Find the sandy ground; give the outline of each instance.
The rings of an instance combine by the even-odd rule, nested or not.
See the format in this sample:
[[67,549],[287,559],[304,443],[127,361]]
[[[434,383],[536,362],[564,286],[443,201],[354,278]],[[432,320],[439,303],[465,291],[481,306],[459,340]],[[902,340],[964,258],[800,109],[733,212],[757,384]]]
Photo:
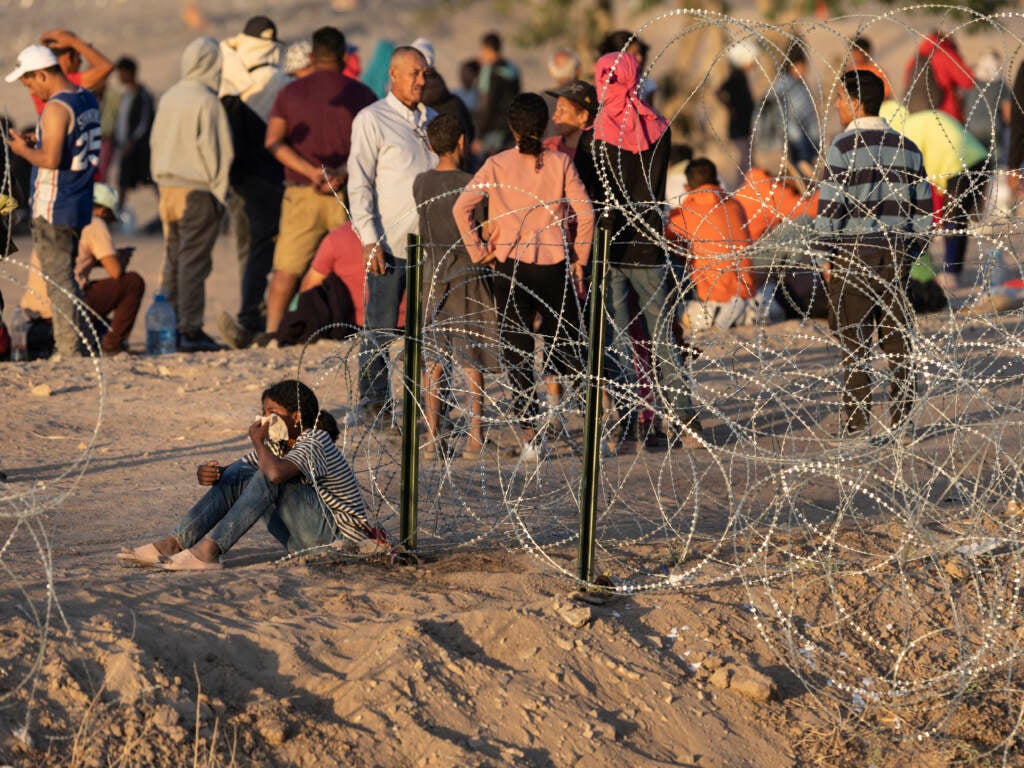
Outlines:
[[[425,463],[421,493],[421,563],[401,566],[332,553],[286,560],[267,532],[253,528],[213,575],[177,575],[117,568],[116,549],[164,534],[200,493],[193,476],[197,462],[238,457],[262,387],[295,374],[315,385],[324,405],[343,419],[351,402],[351,341],[288,349],[6,365],[0,377],[0,468],[9,476],[0,496],[0,763],[21,766],[334,766],[563,766],[1018,765],[1020,623],[1019,518],[1004,518],[1021,433],[1017,317],[963,324],[946,314],[925,324],[937,365],[921,422],[936,427],[904,452],[863,446],[836,452],[822,440],[835,426],[835,381],[823,379],[836,360],[821,324],[776,326],[767,336],[745,331],[714,341],[695,369],[711,446],[704,452],[623,456],[605,461],[597,564],[624,590],[596,606],[571,599],[579,462],[565,449],[530,475],[494,458],[473,465]],[[166,3],[100,1],[37,0],[4,12],[10,56],[42,27],[68,25],[116,56],[122,47],[139,54],[144,79],[159,91],[174,81],[178,52],[190,36]],[[277,4],[206,2],[212,33],[223,37],[261,9],[276,15],[285,38],[335,20],[363,47],[382,34],[434,36],[446,75],[497,17],[476,7],[439,17],[422,15],[422,3],[365,4],[372,12],[330,15],[323,0]],[[342,437],[376,521],[397,534],[397,439],[350,425]],[[215,316],[238,307],[238,271],[231,238],[218,240],[208,287],[207,328],[216,335]],[[135,236],[135,268],[155,287],[163,248],[158,239]],[[513,47],[531,88],[544,81],[541,57]],[[794,400],[781,407],[758,396],[777,381],[790,386]],[[11,113],[25,119],[25,96],[13,86],[0,85]],[[994,540],[1004,547],[967,560],[955,547]],[[12,262],[0,274],[0,290],[10,297],[22,273]],[[130,200],[144,222],[156,208],[148,191]],[[982,43],[968,37],[963,47],[972,55]],[[788,367],[799,348],[800,376]],[[131,343],[142,348],[141,320]],[[666,24],[650,36],[672,36]]]
[[[231,551],[220,574],[180,575],[121,569],[113,562],[116,549],[164,534],[200,493],[193,468],[208,459],[231,460],[245,450],[244,432],[263,385],[295,373],[311,383],[343,423],[351,401],[351,341],[285,349],[6,365],[0,391],[5,406],[0,564],[0,765],[525,765],[950,765],[965,753],[986,755],[1013,738],[1014,704],[1004,697],[1016,678],[1020,623],[1000,605],[1017,605],[1012,557],[952,582],[946,565],[952,549],[983,535],[1019,543],[1019,523],[994,520],[991,512],[1007,492],[989,474],[993,462],[1017,454],[1020,437],[1018,363],[1008,349],[1018,321],[964,326],[963,337],[1003,350],[976,360],[979,375],[990,376],[1005,421],[992,422],[993,404],[938,385],[922,415],[940,428],[958,411],[999,437],[961,442],[956,429],[921,438],[906,455],[866,446],[831,454],[821,435],[834,428],[835,394],[818,391],[799,406],[751,409],[735,371],[758,370],[753,352],[769,362],[753,378],[787,377],[786,358],[796,350],[810,376],[835,364],[821,325],[781,324],[764,339],[743,329],[730,340],[712,340],[695,373],[702,396],[720,410],[705,417],[711,448],[694,454],[639,454],[606,459],[597,567],[627,590],[598,606],[571,600],[579,461],[565,450],[525,476],[508,460],[423,465],[421,495],[421,564],[400,566],[332,553],[281,561],[282,549],[258,526]],[[398,438],[350,424],[341,438],[376,520],[396,534]],[[829,676],[853,681],[855,691],[887,671],[913,688],[868,713],[849,706],[853,693],[833,687]],[[208,312],[234,305],[236,270],[227,236],[218,242]],[[790,475],[783,493],[777,467],[803,458],[834,467],[816,478]],[[150,280],[160,264],[160,241],[138,238],[137,268]],[[969,473],[953,503],[945,468],[967,458]],[[835,485],[848,471],[853,482],[886,477],[871,494]],[[924,564],[907,555],[908,539],[929,535]],[[877,655],[879,638],[901,652],[897,669]],[[942,729],[924,743],[886,720],[893,712],[912,734]],[[737,423],[761,429],[757,441],[736,441]],[[886,514],[901,497],[921,520]],[[936,316],[925,325],[941,340],[951,318]],[[855,622],[841,609],[871,595]],[[972,615],[987,630],[982,640],[963,628]],[[508,428],[490,433],[499,442],[513,439]]]

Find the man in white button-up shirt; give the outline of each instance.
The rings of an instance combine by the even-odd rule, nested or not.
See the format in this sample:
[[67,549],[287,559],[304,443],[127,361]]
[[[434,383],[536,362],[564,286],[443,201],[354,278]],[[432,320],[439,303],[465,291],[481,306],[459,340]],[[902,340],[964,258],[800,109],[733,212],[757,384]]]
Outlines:
[[359,381],[360,403],[364,416],[372,420],[390,405],[386,352],[382,347],[390,339],[387,330],[395,328],[406,281],[406,255],[407,235],[418,231],[418,217],[412,192],[413,181],[418,174],[436,166],[437,158],[429,149],[425,128],[435,112],[420,103],[427,65],[421,53],[411,46],[396,48],[390,63],[390,91],[387,96],[359,112],[353,123],[351,149],[347,164],[348,186],[352,224],[363,245],[363,252],[368,268],[367,302],[361,351]]

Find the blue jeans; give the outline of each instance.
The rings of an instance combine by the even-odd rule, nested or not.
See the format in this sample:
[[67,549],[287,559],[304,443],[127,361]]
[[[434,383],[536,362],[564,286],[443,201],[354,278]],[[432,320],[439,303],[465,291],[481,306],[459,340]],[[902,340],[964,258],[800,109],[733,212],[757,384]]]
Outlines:
[[387,271],[382,275],[367,275],[367,303],[364,320],[364,331],[361,342],[359,361],[359,391],[361,404],[385,404],[390,398],[387,353],[386,344],[393,339],[402,297],[405,291],[407,263],[405,259],[396,259],[390,254],[386,254]]
[[263,473],[240,459],[227,467],[216,484],[193,506],[172,532],[183,548],[192,547],[206,535],[217,545],[222,553],[227,552],[258,520],[264,520],[268,530],[290,553],[333,541],[336,537],[334,525],[329,519],[314,488],[295,479],[281,484],[271,483]]
[[960,231],[959,234],[945,234],[944,271],[959,274],[963,271],[965,254],[967,249],[968,237],[966,230],[970,224],[970,216],[976,216],[984,207],[985,195],[989,180],[988,157],[964,172],[955,175],[948,180],[942,215],[944,230]]
[[[633,357],[633,342],[629,335],[629,326],[633,319],[629,305],[630,294],[634,294],[646,326],[648,339],[642,343],[650,350],[652,363],[652,386],[664,414],[674,417],[678,425],[689,425],[699,430],[699,423],[690,395],[689,383],[684,372],[682,357],[674,339],[672,326],[674,314],[668,304],[669,288],[674,284],[666,266],[638,266],[616,265],[609,268],[606,298],[606,313],[612,322],[607,342],[608,354],[613,360],[610,374],[616,377],[616,389],[627,389],[634,408],[638,398],[636,372]],[[617,403],[622,402],[622,393],[615,398]]]

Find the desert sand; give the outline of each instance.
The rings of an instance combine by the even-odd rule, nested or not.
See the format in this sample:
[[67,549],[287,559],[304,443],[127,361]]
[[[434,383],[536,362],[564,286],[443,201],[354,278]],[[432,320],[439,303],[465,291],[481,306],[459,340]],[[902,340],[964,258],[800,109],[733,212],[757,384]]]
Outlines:
[[[213,458],[227,463],[247,450],[246,430],[265,385],[298,374],[345,424],[341,445],[356,469],[374,520],[397,535],[398,437],[344,422],[352,401],[352,340],[295,348],[4,365],[0,371],[0,471],[0,693],[0,766],[714,766],[1022,764],[1020,741],[1020,517],[1008,516],[1021,433],[1019,315],[970,319],[947,313],[922,321],[931,378],[918,416],[924,431],[910,447],[831,447],[824,438],[836,425],[835,352],[822,323],[790,323],[701,340],[707,352],[693,367],[709,441],[706,451],[625,455],[605,460],[597,565],[618,589],[588,602],[573,598],[578,460],[566,446],[531,473],[495,456],[473,464],[425,462],[422,472],[419,563],[403,564],[330,551],[289,558],[258,525],[228,554],[218,573],[176,574],[119,568],[116,550],[163,535],[199,495],[194,466]],[[270,12],[286,39],[337,22],[368,55],[377,36],[433,38],[448,81],[480,33],[505,22],[485,3],[433,14],[420,2],[365,3],[362,10],[334,14],[325,0],[270,4],[220,0],[200,3],[215,37],[233,34],[252,13]],[[27,0],[2,12],[7,29],[3,67],[45,27],[67,25],[109,53],[138,55],[143,80],[159,92],[175,81],[178,53],[191,36],[172,2]],[[230,234],[218,240],[207,296],[207,330],[238,302],[238,267]],[[163,253],[159,237],[117,235],[138,248],[133,265],[154,289]],[[10,302],[17,294],[30,241],[22,235],[20,254],[0,267],[0,288]],[[529,88],[544,85],[543,56],[512,46]],[[0,85],[0,97],[20,123],[31,116],[18,86]],[[156,212],[152,193],[140,190],[129,200],[142,223]],[[648,32],[665,43],[675,32],[664,22]],[[886,46],[883,60],[897,67],[905,52]],[[579,415],[568,415],[568,435],[579,437]],[[495,441],[512,440],[509,427],[493,426]],[[963,46],[973,56],[984,43],[968,37]],[[834,54],[823,32],[822,63]],[[142,348],[141,317],[131,345]]]

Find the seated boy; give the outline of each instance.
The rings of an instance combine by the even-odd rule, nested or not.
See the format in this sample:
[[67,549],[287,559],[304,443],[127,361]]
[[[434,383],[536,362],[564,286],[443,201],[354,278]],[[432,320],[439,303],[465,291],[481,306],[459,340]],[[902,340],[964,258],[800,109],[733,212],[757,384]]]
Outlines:
[[689,191],[680,198],[679,205],[670,212],[665,234],[669,241],[683,244],[690,278],[697,300],[688,302],[683,317],[684,329],[693,332],[709,327],[728,328],[744,321],[756,288],[750,260],[744,251],[751,243],[745,215],[741,206],[720,187],[715,164],[706,158],[696,158],[687,166],[686,174]]
[[769,231],[784,221],[796,219],[802,216],[814,217],[817,211],[818,191],[806,197],[793,179],[774,177],[762,168],[753,167],[746,173],[743,184],[733,193],[733,197],[742,207],[747,217],[748,230],[752,240],[757,240]]

